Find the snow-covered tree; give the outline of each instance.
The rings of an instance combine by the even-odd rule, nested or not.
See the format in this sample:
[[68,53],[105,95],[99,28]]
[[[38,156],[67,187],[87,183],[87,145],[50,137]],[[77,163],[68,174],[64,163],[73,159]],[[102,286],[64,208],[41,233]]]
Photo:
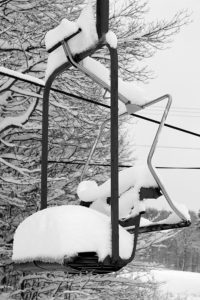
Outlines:
[[[13,232],[20,221],[33,212],[39,209],[40,193],[41,134],[42,96],[42,88],[3,76],[0,76],[0,140],[0,162],[1,166],[0,177],[0,211],[2,218],[0,222],[1,234],[1,256],[4,261],[1,266],[4,282],[9,279],[5,276],[6,267],[10,262]],[[59,162],[68,161],[86,160],[93,142],[103,121],[109,117],[108,109],[86,104],[71,97],[57,93],[52,93],[50,101],[49,126],[49,160],[58,162],[49,164],[49,180],[48,199],[50,205],[63,204],[77,200],[75,192],[83,168],[81,164],[73,165]],[[57,26],[64,16],[73,21],[78,17],[83,6],[83,0],[50,0],[46,1],[36,0],[29,2],[21,0],[2,0],[0,4],[0,21],[1,25],[0,50],[0,65],[42,79],[44,78],[47,55],[44,45],[44,37],[47,31]],[[151,72],[144,64],[140,64],[143,60],[152,56],[156,50],[165,48],[172,38],[188,20],[186,12],[179,12],[172,19],[158,21],[149,24],[145,22],[145,14],[147,10],[147,2],[135,0],[117,1],[113,0],[110,6],[110,27],[116,34],[118,38],[119,60],[119,74],[125,80],[134,80],[145,81],[151,76]],[[103,98],[104,91],[89,79],[75,70],[70,70],[57,80],[55,87],[83,97],[101,102],[108,101]],[[109,158],[109,127],[108,126],[92,160],[100,162],[107,162]],[[134,161],[131,155],[132,149],[124,133],[120,138],[120,162]],[[101,182],[109,170],[96,167],[87,171],[86,177],[95,177]],[[92,56],[109,66],[109,56],[105,49],[101,49]]]

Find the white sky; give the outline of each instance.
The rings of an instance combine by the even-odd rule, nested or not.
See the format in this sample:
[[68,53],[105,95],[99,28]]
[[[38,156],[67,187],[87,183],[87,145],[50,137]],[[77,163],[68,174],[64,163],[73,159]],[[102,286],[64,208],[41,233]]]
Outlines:
[[[170,17],[176,12],[181,9],[187,8],[194,13],[192,15],[193,22],[182,29],[173,42],[170,49],[158,52],[152,59],[148,60],[149,65],[155,72],[156,78],[149,83],[146,87],[148,96],[153,99],[167,93],[171,94],[173,98],[173,105],[167,123],[200,133],[200,112],[199,89],[200,67],[200,0],[149,0],[150,11],[147,17],[151,20],[161,19]],[[177,166],[200,167],[200,138],[165,128],[158,146],[166,146],[171,148],[158,148],[154,161],[156,166]],[[200,195],[199,188],[200,170],[162,170],[160,172],[171,196],[177,201],[185,203],[189,209],[200,210]],[[139,121],[137,126],[136,141],[136,145],[143,145],[138,147],[138,152],[140,157],[146,156],[148,149],[147,145],[152,144],[156,126],[145,121]],[[155,115],[155,109],[150,109],[148,113],[142,114],[151,118],[159,118],[159,115]],[[198,148],[196,149],[176,149],[172,147]]]
[[139,275],[141,280],[147,282],[153,278],[157,282],[161,284],[158,287],[160,294],[160,299],[164,299],[168,296],[172,299],[181,299],[196,300],[200,299],[200,284],[199,286],[200,278],[200,274],[193,272],[179,271],[164,269],[155,269],[148,272],[134,272],[124,276],[128,277],[132,277],[133,281]]

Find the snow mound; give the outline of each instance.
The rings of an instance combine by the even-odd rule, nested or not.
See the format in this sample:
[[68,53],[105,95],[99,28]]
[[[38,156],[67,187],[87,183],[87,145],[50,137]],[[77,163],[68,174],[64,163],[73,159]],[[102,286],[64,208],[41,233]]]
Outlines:
[[[119,195],[123,194],[126,191],[132,187],[133,187],[138,190],[138,192],[141,187],[149,188],[147,187],[157,187],[157,184],[152,175],[147,165],[143,165],[137,164],[139,165],[134,165],[133,167],[127,168],[119,172]],[[110,197],[111,195],[111,182],[109,178],[106,182],[99,186],[100,192],[101,197]]]
[[105,36],[106,41],[110,46],[112,48],[117,48],[117,38],[114,32],[110,31],[108,31]]
[[[18,227],[14,235],[13,254],[12,259],[16,262],[27,262],[35,260],[39,260],[47,262],[55,262],[62,263],[65,258],[70,258],[76,256],[78,252],[96,252],[101,262],[107,255],[111,255],[111,222],[109,217],[96,211],[82,206],[70,205],[65,205],[63,206],[51,207],[33,214],[23,221]],[[127,259],[131,256],[133,244],[133,236],[119,226],[119,248],[120,258]]]
[[98,197],[99,190],[98,186],[96,182],[91,180],[86,180],[79,183],[77,190],[77,194],[80,200],[85,201],[83,202],[88,202],[92,201],[97,197]]
[[[54,46],[54,45],[68,37],[74,33],[81,29],[81,32],[76,36],[69,40],[68,43],[70,50],[73,55],[80,53],[92,47],[97,43],[98,39],[94,17],[93,9],[91,4],[88,4],[82,11],[79,17],[76,22],[72,22],[64,18],[59,25],[55,28],[46,33],[45,40],[45,44],[47,51]],[[63,47],[59,47],[48,55],[48,59],[45,79],[46,81],[53,71],[67,61],[67,59],[64,52]]]
[[[137,215],[141,212],[145,211],[145,207],[143,202],[139,200],[140,195],[139,194],[141,187],[157,187],[157,183],[156,183],[147,166],[138,164],[132,167],[123,170],[119,172],[119,219],[126,218]],[[90,206],[90,208],[101,212],[107,215],[110,215],[110,206],[107,202],[107,198],[111,196],[111,180],[109,179],[102,184],[98,186],[95,181],[82,181],[79,185],[77,189],[77,193],[80,199],[81,200],[87,202],[93,202]]]
[[[151,174],[149,169],[147,165],[141,165],[139,164],[132,167],[123,170],[119,172],[119,195],[121,195],[134,186],[135,189],[138,193],[141,187],[157,187],[157,184]],[[99,198],[106,198],[111,196],[111,180],[109,179],[99,186],[93,181],[82,181],[79,185],[77,189],[77,193],[81,200],[86,201],[94,201]]]

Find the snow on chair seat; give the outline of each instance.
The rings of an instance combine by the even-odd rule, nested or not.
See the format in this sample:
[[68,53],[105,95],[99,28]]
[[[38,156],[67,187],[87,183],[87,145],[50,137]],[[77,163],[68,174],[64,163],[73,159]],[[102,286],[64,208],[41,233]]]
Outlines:
[[66,62],[67,60],[62,46],[57,48],[51,52],[51,48],[52,49],[63,40],[67,38],[76,33],[79,33],[69,40],[68,43],[72,55],[78,54],[91,48],[97,43],[98,39],[92,6],[88,4],[83,10],[80,15],[78,19],[74,22],[72,22],[64,18],[59,25],[55,28],[46,33],[45,39],[45,43],[46,49],[50,52],[48,58],[46,73],[45,77],[46,81],[53,72],[54,70]]
[[[12,258],[15,263],[20,263],[31,262],[36,260],[46,262],[55,262],[61,264],[67,259],[68,260],[72,259],[82,252],[96,252],[98,256],[99,261],[103,261],[108,255],[111,255],[111,229],[110,218],[96,211],[85,207],[74,205],[65,205],[61,206],[51,207],[35,213],[23,221],[18,227],[15,233],[13,248],[13,254]],[[132,253],[133,243],[133,236],[119,226],[119,254],[122,259],[129,259]]]

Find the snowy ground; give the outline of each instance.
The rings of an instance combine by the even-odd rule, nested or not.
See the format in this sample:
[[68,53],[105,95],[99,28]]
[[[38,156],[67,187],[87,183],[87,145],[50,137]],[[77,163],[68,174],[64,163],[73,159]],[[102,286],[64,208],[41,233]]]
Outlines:
[[200,299],[200,273],[188,272],[179,271],[163,269],[158,269],[160,270],[154,269],[156,270],[151,270],[148,274],[144,272],[135,272],[128,275],[134,279],[139,276],[140,280],[145,282],[152,279],[156,282],[160,283],[159,288],[160,293],[163,295],[163,299],[165,299],[164,295],[168,295],[167,299],[174,299],[195,300]]

